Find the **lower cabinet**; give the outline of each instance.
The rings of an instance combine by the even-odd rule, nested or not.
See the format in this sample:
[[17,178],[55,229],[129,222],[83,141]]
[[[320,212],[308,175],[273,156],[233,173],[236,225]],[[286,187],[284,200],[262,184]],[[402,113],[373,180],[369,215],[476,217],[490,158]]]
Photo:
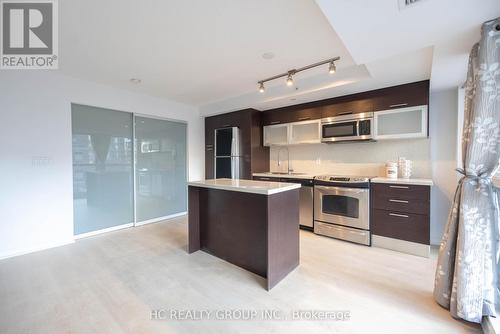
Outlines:
[[371,188],[371,218],[370,222],[372,235],[372,245],[422,256],[428,256],[430,249],[430,186],[416,185],[407,185],[383,183],[372,183]]
[[372,228],[371,230],[374,235],[377,235],[429,245],[429,235],[430,231],[428,222],[429,216],[425,215],[399,212],[375,209],[372,210]]

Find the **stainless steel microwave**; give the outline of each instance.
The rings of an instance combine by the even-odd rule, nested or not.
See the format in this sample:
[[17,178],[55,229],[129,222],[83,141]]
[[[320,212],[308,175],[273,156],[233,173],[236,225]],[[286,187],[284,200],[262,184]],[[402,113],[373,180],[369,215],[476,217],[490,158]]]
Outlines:
[[373,112],[366,112],[368,113],[348,114],[339,116],[324,118],[321,121],[322,142],[328,143],[332,143],[346,141],[364,141],[373,140],[373,132],[374,126],[373,122],[374,118]]

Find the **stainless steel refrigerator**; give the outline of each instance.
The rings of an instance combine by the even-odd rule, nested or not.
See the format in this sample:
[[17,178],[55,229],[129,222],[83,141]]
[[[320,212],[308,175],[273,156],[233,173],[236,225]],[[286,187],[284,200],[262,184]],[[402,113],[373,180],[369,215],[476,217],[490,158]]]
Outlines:
[[225,178],[240,179],[240,174],[241,159],[240,144],[241,142],[239,129],[236,127],[231,127],[227,128],[215,129],[215,163],[215,178]]

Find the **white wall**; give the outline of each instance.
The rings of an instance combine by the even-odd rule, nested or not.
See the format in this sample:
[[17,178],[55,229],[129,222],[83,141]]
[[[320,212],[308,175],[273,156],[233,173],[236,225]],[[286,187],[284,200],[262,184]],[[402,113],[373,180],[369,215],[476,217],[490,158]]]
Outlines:
[[[6,257],[73,242],[72,173],[71,110],[70,103],[77,103],[186,121],[188,122],[189,180],[203,178],[204,167],[203,146],[203,122],[196,108],[170,101],[63,76],[47,71],[1,71],[0,76],[0,176],[2,180],[0,191],[0,258]],[[37,157],[48,157],[51,161],[45,166],[38,166],[33,160]]]
[[[290,167],[297,172],[305,172],[316,175],[327,174],[348,175],[385,176],[385,162],[390,161],[397,161],[399,156],[413,161],[413,177],[424,178],[431,178],[432,173],[430,159],[430,139],[419,139],[393,140],[386,141],[354,143],[332,144],[314,144],[289,146],[290,158]],[[281,151],[280,158],[285,161],[279,168],[277,162],[279,148],[273,146],[270,151],[270,165],[271,171],[282,171],[287,168],[286,164],[286,151]]]
[[432,172],[435,185],[432,189],[431,218],[431,244],[439,244],[442,236],[457,184],[458,178],[455,168],[457,167],[457,130],[460,126],[457,122],[459,110],[458,101],[458,88],[430,94],[430,127]]

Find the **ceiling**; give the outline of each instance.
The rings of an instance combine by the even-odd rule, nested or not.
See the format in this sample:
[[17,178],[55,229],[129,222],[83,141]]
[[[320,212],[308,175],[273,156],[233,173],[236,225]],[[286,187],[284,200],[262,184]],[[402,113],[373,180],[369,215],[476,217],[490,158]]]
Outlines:
[[481,24],[485,21],[493,19],[500,16],[500,0],[422,0],[400,11],[397,0],[357,1],[333,0],[315,0],[345,44],[356,63],[369,63],[382,59],[411,52],[423,48],[432,46],[434,50],[431,75],[431,90],[437,90],[448,89],[462,84],[465,80],[468,56],[473,44],[479,40]]
[[[224,0],[140,0],[66,0],[60,2],[60,28],[61,47],[60,68],[63,73],[171,99],[193,105],[201,105],[239,95],[255,89],[257,80],[289,69],[336,56],[340,56],[339,68],[353,66],[353,60],[319,8],[312,0],[258,0],[246,1]],[[262,54],[273,51],[275,58],[270,60],[263,59]],[[132,85],[129,78],[140,78],[143,82],[139,85]]]
[[[64,74],[197,106],[202,114],[207,115],[250,107],[266,109],[342,95],[430,78],[432,90],[438,90],[456,87],[462,83],[465,77],[467,57],[472,44],[479,39],[480,25],[486,20],[500,16],[500,0],[423,0],[410,8],[399,10],[397,0],[358,1],[336,0],[255,0],[251,1],[219,0],[105,0],[66,0],[59,3],[60,19],[60,70]],[[327,74],[327,66],[297,74],[294,87],[287,87],[281,79],[267,83],[265,94],[257,93],[257,81],[273,75],[329,58],[340,55],[336,74]],[[261,57],[264,53],[274,53],[272,60]],[[130,83],[131,78],[141,78],[141,84]]]

